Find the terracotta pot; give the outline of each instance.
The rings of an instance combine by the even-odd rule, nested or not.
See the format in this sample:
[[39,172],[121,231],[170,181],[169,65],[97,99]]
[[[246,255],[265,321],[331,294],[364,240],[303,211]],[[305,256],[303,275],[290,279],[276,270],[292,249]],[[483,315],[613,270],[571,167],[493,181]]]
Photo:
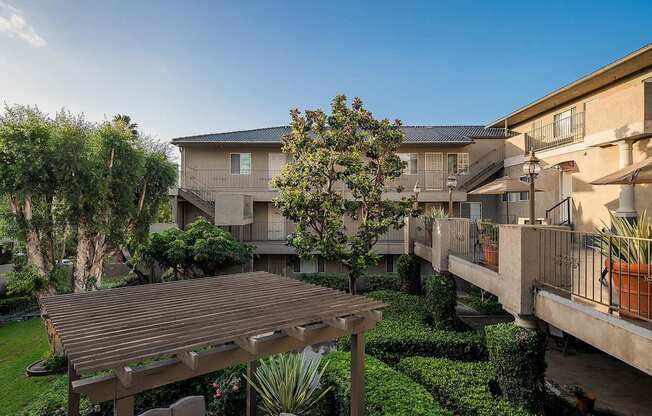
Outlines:
[[496,242],[492,242],[490,238],[482,238],[481,245],[484,258],[484,262],[488,265],[498,267],[498,246]]
[[582,415],[590,414],[594,411],[595,405],[595,397],[590,394],[585,395],[587,396],[580,397],[576,397],[576,406]]
[[[619,313],[633,317],[643,317],[648,319],[652,318],[650,311],[651,302],[650,297],[650,287],[652,284],[652,275],[652,267],[648,264],[629,263],[618,261],[612,263],[612,279],[614,288],[619,291]],[[609,268],[609,260],[605,260],[605,267]]]

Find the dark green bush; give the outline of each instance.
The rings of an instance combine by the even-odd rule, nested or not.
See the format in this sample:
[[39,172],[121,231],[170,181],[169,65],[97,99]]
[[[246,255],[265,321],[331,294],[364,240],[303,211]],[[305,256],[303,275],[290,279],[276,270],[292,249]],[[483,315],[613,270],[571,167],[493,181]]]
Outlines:
[[[383,310],[383,321],[379,322],[376,327],[366,333],[366,352],[389,364],[395,364],[402,358],[413,356],[444,357],[453,359],[470,360],[484,359],[486,354],[482,336],[475,332],[461,332],[434,330],[424,323],[426,313],[422,297],[398,292],[386,291],[368,293],[369,297],[385,302],[389,306]],[[339,339],[338,344],[340,349],[346,350],[350,349],[350,340],[347,336]]]
[[36,300],[33,296],[14,296],[16,297],[11,297],[0,299],[0,315],[5,315],[12,314],[17,312],[28,311],[32,309],[38,309],[38,306]]
[[[397,273],[372,273],[363,275],[356,285],[359,293],[365,293],[380,290],[399,290],[400,286]],[[322,272],[318,273],[307,273],[302,275],[302,280],[308,283],[344,291],[348,291],[349,287],[348,275],[344,273]]]
[[403,360],[398,364],[398,370],[404,373],[427,389],[434,398],[457,415],[464,416],[526,416],[527,412],[515,407],[506,400],[499,396],[495,380],[496,376],[493,366],[487,362],[460,362],[439,358],[410,357]]
[[364,293],[382,290],[393,290],[397,291],[400,290],[401,284],[397,273],[371,273],[369,274],[365,274],[362,278],[361,293]]
[[[443,410],[427,391],[408,377],[396,371],[377,359],[367,356],[365,360],[366,396],[366,416],[419,416],[452,415],[450,411]],[[323,416],[348,416],[350,412],[350,354],[341,352],[333,352],[324,357],[324,361],[328,363],[322,381],[325,386],[331,387],[331,391],[327,395],[327,403],[324,407]]]
[[545,399],[545,341],[543,333],[537,330],[523,328],[512,324],[497,324],[485,328],[487,346],[491,363],[495,369],[498,383],[503,394],[509,401],[534,413],[542,412],[542,405]]
[[346,274],[342,273],[320,272],[321,273],[306,273],[302,274],[301,278],[304,282],[343,291],[348,291],[349,285],[348,278]]
[[451,276],[437,274],[427,276],[424,280],[424,291],[426,310],[431,320],[434,327],[438,329],[445,329],[450,330],[454,328],[457,320],[456,311],[456,304],[457,300],[455,279]]
[[[67,403],[68,381],[67,377],[61,377],[51,382],[49,390],[43,393],[27,405],[21,414],[23,416],[67,416]],[[104,413],[101,406],[97,405],[92,405],[83,395],[80,402],[80,416],[103,416],[113,414],[108,412]]]
[[419,294],[421,293],[421,284],[420,261],[415,255],[409,255],[403,254],[398,258],[397,267],[399,278],[401,286],[401,290],[405,291],[406,293]]

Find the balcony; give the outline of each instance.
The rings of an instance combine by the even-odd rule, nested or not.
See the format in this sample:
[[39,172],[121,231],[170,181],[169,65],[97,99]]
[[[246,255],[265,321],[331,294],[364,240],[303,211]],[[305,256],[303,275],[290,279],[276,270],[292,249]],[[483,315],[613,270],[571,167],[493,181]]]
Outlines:
[[530,130],[525,136],[525,148],[527,152],[532,151],[540,151],[553,149],[572,144],[582,142],[585,134],[585,120],[584,113],[580,112],[564,118],[561,118],[552,123]]

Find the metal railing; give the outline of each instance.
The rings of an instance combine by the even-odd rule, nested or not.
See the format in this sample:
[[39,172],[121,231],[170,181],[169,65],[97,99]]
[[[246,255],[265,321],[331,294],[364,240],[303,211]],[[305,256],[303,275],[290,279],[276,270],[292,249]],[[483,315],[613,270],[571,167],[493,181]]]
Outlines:
[[545,210],[545,217],[548,224],[553,225],[571,225],[571,218],[572,198],[568,197],[563,199],[551,207]]
[[584,113],[580,112],[558,120],[552,123],[533,129],[526,134],[525,138],[527,151],[538,151],[550,149],[563,146],[570,144],[581,142],[584,137]]
[[449,253],[465,258],[475,263],[497,271],[499,266],[499,227],[497,224],[485,221],[473,221],[463,218],[452,218],[450,221],[450,230]]
[[[263,191],[267,190],[271,191],[275,190],[270,183],[271,179],[281,171],[255,170],[250,170],[245,174],[232,174],[229,169],[197,169],[185,166],[181,173],[181,188],[197,191],[202,194],[212,197],[211,191],[220,190],[238,190],[243,189]],[[413,174],[405,174],[385,184],[385,188],[389,191],[394,191],[399,187],[411,192],[417,181],[424,191],[446,191],[446,180],[450,173],[444,170],[419,170]],[[466,173],[458,174],[458,183],[462,183],[468,178]],[[341,183],[336,186],[337,190],[346,190],[345,184]]]
[[618,312],[623,316],[652,321],[650,293],[652,286],[652,239],[634,238],[566,230],[553,228],[539,228],[539,271],[537,281],[538,285],[596,305],[603,308],[608,312]]
[[[281,221],[277,222],[255,222],[245,225],[223,226],[220,227],[230,232],[235,239],[246,242],[265,241],[287,241],[287,237],[296,230],[296,225],[288,221]],[[403,241],[405,232],[401,229],[391,229],[390,231],[380,236],[378,242],[392,242]],[[353,235],[358,231],[359,223],[345,221],[344,226],[347,235]]]

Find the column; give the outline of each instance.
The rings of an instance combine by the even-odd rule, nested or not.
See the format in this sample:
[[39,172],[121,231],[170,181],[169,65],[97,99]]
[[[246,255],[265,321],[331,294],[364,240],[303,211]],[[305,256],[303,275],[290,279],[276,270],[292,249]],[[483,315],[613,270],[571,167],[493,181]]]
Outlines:
[[[247,382],[246,389],[246,416],[255,416],[256,412],[256,392],[254,388],[251,383]],[[257,365],[257,361],[249,361],[247,364],[247,377],[251,380],[255,380],[255,374]]]
[[80,412],[80,395],[74,392],[72,384],[74,380],[75,381],[79,379],[79,376],[75,370],[72,362],[68,362],[68,416],[79,416]]
[[[634,202],[634,189],[633,185],[620,185],[619,208],[615,211],[617,216],[627,218],[635,218],[637,215]],[[629,140],[623,140],[618,143],[619,155],[619,169],[629,166],[633,163],[632,146],[632,142]]]
[[114,405],[114,416],[134,416],[134,408],[135,396],[130,396],[115,400]]

